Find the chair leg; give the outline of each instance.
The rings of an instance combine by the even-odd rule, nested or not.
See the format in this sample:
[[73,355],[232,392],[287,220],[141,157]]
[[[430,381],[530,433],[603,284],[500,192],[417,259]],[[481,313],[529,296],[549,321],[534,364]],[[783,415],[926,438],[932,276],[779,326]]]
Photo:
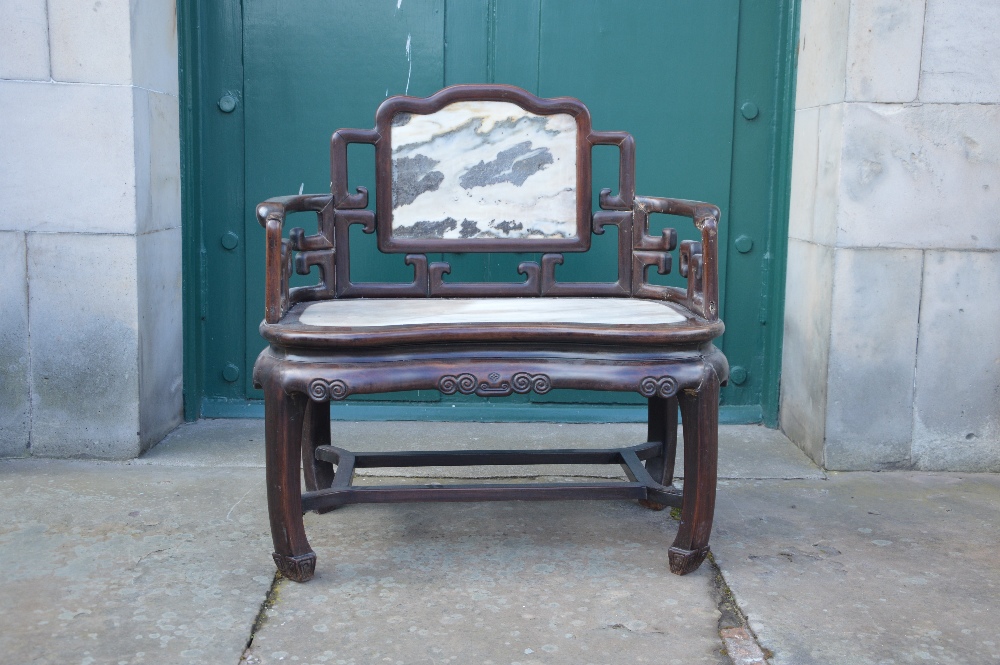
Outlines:
[[669,551],[670,568],[673,573],[681,575],[697,570],[709,551],[708,545],[713,521],[717,479],[719,379],[713,367],[707,365],[703,371],[701,385],[695,390],[682,390],[679,396],[679,404],[684,423],[684,476],[681,518],[677,536]]
[[315,447],[331,445],[330,402],[317,402],[309,400],[305,408],[305,414],[301,450],[303,474],[306,490],[315,491],[329,488],[332,484],[334,475],[333,464],[315,459]]
[[307,397],[299,393],[287,394],[278,380],[273,379],[264,384],[267,498],[274,551],[273,558],[278,569],[285,577],[302,583],[313,577],[317,557],[309,545],[304,529],[300,478],[300,453]]
[[[648,399],[648,428],[647,441],[658,441],[662,443],[659,453],[645,462],[645,467],[655,481],[668,487],[672,484],[676,454],[678,417],[678,403],[676,397],[664,398],[655,396]],[[639,501],[640,505],[655,510],[663,510],[667,505],[647,499]]]

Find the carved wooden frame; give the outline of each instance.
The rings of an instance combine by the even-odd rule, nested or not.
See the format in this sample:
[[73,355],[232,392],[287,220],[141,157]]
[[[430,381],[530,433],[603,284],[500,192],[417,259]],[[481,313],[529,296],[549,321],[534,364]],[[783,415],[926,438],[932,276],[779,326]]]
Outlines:
[[[375,130],[338,130],[331,141],[331,194],[282,197],[260,203],[256,212],[266,231],[265,319],[260,332],[270,343],[255,363],[253,382],[264,390],[268,499],[275,563],[288,578],[302,582],[312,577],[316,559],[305,535],[302,510],[325,511],[352,503],[399,501],[454,501],[630,498],[657,510],[668,505],[681,508],[681,521],[669,557],[671,570],[679,575],[696,569],[707,554],[715,501],[719,386],[728,379],[728,362],[711,341],[721,334],[717,256],[718,208],[708,203],[634,195],[634,140],[625,132],[592,132],[586,107],[574,99],[542,100],[510,86],[457,86],[425,99],[392,98],[379,107]],[[555,239],[391,239],[383,243],[382,234],[391,230],[384,193],[376,200],[377,213],[367,210],[368,191],[347,192],[347,144],[374,143],[380,193],[391,179],[391,147],[381,139],[395,112],[435,109],[460,99],[513,100],[532,111],[574,109],[580,127],[577,149],[587,151],[587,159],[577,161],[578,179],[585,170],[585,198],[578,190],[578,244]],[[549,392],[555,388],[632,391],[648,398],[648,441],[634,445],[597,450],[354,453],[331,444],[329,405],[351,395],[420,389],[487,396]],[[335,298],[438,297],[489,297],[514,296],[584,296],[646,299],[676,303],[690,314],[681,326],[575,326],[567,324],[495,324],[388,326],[378,329],[324,328],[299,324],[305,302]],[[491,464],[537,464],[552,463],[620,464],[629,482],[494,484],[359,487],[352,484],[356,467]],[[451,269],[446,262],[429,262],[426,253],[444,251],[542,251],[541,262],[524,261],[517,270],[527,278],[521,283],[448,283],[443,278]],[[407,252],[404,261],[415,268],[412,283],[351,283],[349,237],[352,224],[369,233],[378,232],[381,251]],[[600,234],[610,225],[618,228],[618,275],[614,283],[559,283],[554,274],[566,251],[585,251],[590,245],[589,233]],[[686,215],[701,232],[701,240],[680,242],[679,271],[687,280],[686,289],[649,284],[646,273],[653,266],[663,275],[671,270],[678,234],[671,228],[656,236],[649,235],[649,214]],[[598,143],[620,147],[619,192],[600,192],[600,211],[590,214],[590,151]],[[684,415],[685,481],[683,491],[672,487],[679,410]],[[310,235],[296,227],[282,238],[287,213],[315,211],[319,232]],[[305,275],[318,265],[321,280],[314,286],[288,288],[292,270]],[[301,492],[300,471],[308,491]]]
[[[368,136],[374,138],[376,168],[376,203],[378,243],[379,250],[386,253],[431,252],[509,252],[586,251],[590,248],[591,206],[591,151],[595,138],[592,133],[589,109],[578,100],[571,98],[543,99],[517,87],[506,85],[457,85],[446,88],[427,98],[397,96],[386,99],[377,109],[374,133]],[[399,238],[393,237],[391,124],[397,114],[425,115],[434,113],[453,103],[462,101],[509,102],[537,115],[567,114],[574,118],[577,126],[576,159],[576,236],[569,238],[519,238],[501,239],[489,238],[443,239]],[[346,177],[346,169],[342,172],[332,161],[331,182]],[[333,141],[339,139],[336,132]]]

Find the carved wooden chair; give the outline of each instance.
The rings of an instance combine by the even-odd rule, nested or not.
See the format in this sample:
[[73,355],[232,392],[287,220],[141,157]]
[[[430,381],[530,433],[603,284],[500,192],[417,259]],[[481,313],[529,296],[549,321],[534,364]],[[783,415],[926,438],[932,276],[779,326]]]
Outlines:
[[[594,132],[587,107],[572,98],[540,99],[521,89],[499,85],[450,86],[429,98],[391,97],[377,109],[375,130],[340,129],[331,140],[331,194],[288,196],[261,202],[256,213],[266,232],[266,314],[259,330],[269,344],[255,363],[254,382],[264,390],[268,499],[275,563],[284,576],[302,582],[313,576],[316,560],[303,528],[303,510],[326,511],[350,503],[513,500],[635,499],[651,508],[680,507],[682,516],[669,556],[670,569],[679,575],[697,569],[707,553],[715,502],[719,387],[728,377],[728,362],[711,341],[724,331],[718,316],[717,229],[720,211],[713,204],[634,195],[634,139],[625,132]],[[486,396],[549,392],[553,388],[634,391],[648,398],[648,441],[634,445],[569,450],[354,453],[331,444],[330,402],[352,395],[421,389]],[[357,468],[557,463],[621,465],[629,481],[553,483],[357,486],[351,483]],[[427,260],[428,252],[538,252],[542,259],[520,263],[517,283],[456,283],[445,279],[451,265]],[[412,283],[361,283],[350,280],[349,234],[352,224],[376,235],[380,252],[402,254],[413,269]],[[618,273],[614,283],[561,282],[555,274],[565,252],[586,252],[608,225],[618,229]],[[648,268],[668,274],[678,237],[672,228],[650,236],[648,222],[651,212],[687,216],[701,232],[701,240],[680,243],[679,269],[687,288],[649,284]],[[347,191],[347,147],[351,142],[375,145],[376,211],[368,211],[368,190]],[[616,145],[620,152],[618,193],[601,190],[598,213],[591,209],[591,153],[594,145]],[[319,232],[309,236],[299,227],[282,236],[287,213],[316,211]],[[672,486],[679,407],[684,423],[684,490]],[[313,265],[320,269],[317,285],[289,288],[292,270],[307,275]]]

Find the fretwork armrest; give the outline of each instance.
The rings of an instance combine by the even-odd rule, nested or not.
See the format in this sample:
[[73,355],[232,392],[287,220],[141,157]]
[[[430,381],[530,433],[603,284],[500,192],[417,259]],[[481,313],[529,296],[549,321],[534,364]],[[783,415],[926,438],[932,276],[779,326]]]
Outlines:
[[636,206],[646,213],[659,213],[690,217],[701,234],[702,242],[686,241],[681,242],[679,273],[688,280],[686,304],[689,309],[700,314],[708,320],[717,320],[719,315],[718,252],[717,246],[718,226],[721,215],[719,208],[713,204],[690,200],[655,197],[635,196]]
[[[265,322],[276,323],[285,315],[289,305],[289,284],[291,269],[291,253],[289,249],[290,242],[283,238],[283,228],[286,216],[291,213],[311,211],[322,213],[332,202],[332,194],[308,194],[277,197],[266,200],[257,206],[257,219],[266,232],[265,267]],[[333,249],[332,243],[319,242],[309,249]]]

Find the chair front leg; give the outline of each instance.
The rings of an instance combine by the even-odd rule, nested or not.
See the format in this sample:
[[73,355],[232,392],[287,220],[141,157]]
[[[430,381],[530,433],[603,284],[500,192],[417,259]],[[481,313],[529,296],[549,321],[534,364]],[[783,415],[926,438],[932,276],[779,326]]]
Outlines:
[[286,393],[276,376],[264,383],[265,403],[266,473],[268,505],[274,551],[273,558],[278,569],[287,578],[300,582],[306,581],[314,575],[316,556],[309,544],[304,530],[300,476],[300,452],[304,425],[307,397],[299,393]]
[[301,449],[303,475],[307,491],[315,491],[330,488],[334,475],[333,464],[315,459],[315,449],[319,446],[328,446],[331,442],[330,404],[328,401],[320,402],[309,400],[306,406]]
[[709,551],[708,543],[713,522],[717,480],[719,379],[712,365],[705,365],[698,388],[681,390],[678,397],[683,422],[684,450],[684,478],[680,526],[674,542],[669,551],[670,568],[673,573],[682,575],[697,569]]
[[[645,467],[654,480],[663,485],[668,486],[672,485],[676,454],[678,417],[678,402],[676,396],[665,398],[655,396],[648,398],[647,441],[658,441],[662,444],[657,455],[645,461]],[[667,505],[648,499],[639,500],[640,505],[655,510],[663,510]]]

